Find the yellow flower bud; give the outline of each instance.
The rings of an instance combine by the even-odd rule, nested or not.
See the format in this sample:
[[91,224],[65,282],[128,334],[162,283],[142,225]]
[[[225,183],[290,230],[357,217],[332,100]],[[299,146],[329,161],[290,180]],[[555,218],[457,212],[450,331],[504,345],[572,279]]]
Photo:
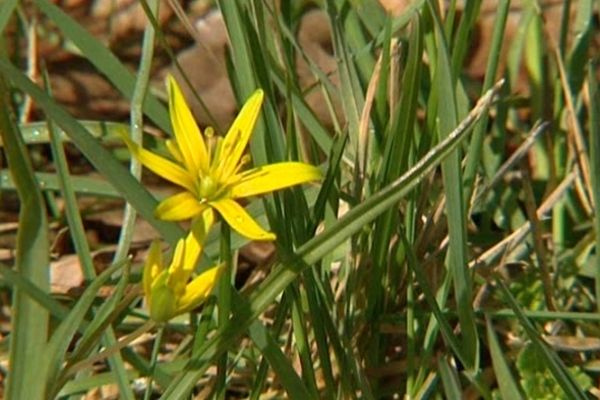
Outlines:
[[144,268],[143,285],[150,316],[156,322],[163,323],[180,314],[189,311],[203,303],[212,291],[220,275],[222,267],[218,266],[210,269],[201,274],[197,278],[192,278],[192,274],[202,251],[204,240],[214,220],[213,212],[208,210],[193,222],[191,230],[185,239],[180,239],[176,247],[169,267],[164,266],[158,240],[152,243]]
[[165,322],[174,317],[177,313],[177,299],[172,289],[166,285],[168,276],[167,271],[163,271],[154,283],[149,296],[149,305],[150,317],[157,322]]

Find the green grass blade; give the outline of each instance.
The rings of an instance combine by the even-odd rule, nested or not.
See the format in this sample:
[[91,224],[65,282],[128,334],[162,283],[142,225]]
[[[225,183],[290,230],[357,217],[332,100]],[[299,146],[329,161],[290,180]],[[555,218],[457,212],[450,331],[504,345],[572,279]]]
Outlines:
[[14,11],[19,2],[18,0],[4,0],[0,5],[0,32],[4,32],[4,30]]
[[[259,400],[260,397],[263,391],[264,386],[267,380],[269,369],[269,364],[267,359],[264,356],[261,360],[254,377],[254,381],[250,390],[249,400]],[[287,322],[288,311],[289,307],[288,297],[283,295],[281,302],[276,307],[275,315],[273,321],[270,332],[271,332],[271,336],[279,336],[284,326]]]
[[383,162],[384,168],[382,168],[380,180],[385,184],[401,174],[406,168],[408,161],[409,151],[412,145],[418,103],[419,85],[421,78],[423,46],[423,35],[420,18],[416,17],[412,21],[411,28],[412,28],[406,65],[402,80],[402,93],[393,117],[393,122],[385,146]]
[[[459,341],[455,336],[450,324],[448,320],[441,310],[439,303],[441,298],[443,301],[447,296],[449,284],[449,278],[446,278],[446,282],[439,291],[437,299],[427,280],[425,272],[418,263],[411,249],[408,253],[409,259],[409,266],[413,272],[417,281],[421,287],[421,289],[435,319],[430,321],[427,331],[428,337],[436,337],[438,328],[439,329],[448,345],[455,353],[458,358],[462,362],[466,357],[463,353],[462,347]],[[426,340],[426,349],[430,347],[429,343],[433,339]],[[437,325],[433,324],[437,321]]]
[[[489,54],[482,91],[483,94],[493,85],[499,64],[499,59],[504,41],[505,35],[506,23],[511,1],[509,0],[501,0],[498,5],[498,10],[494,25]],[[470,199],[478,168],[481,158],[484,135],[487,129],[488,116],[486,114],[478,123],[474,130],[469,147],[463,180],[465,189],[466,198]]]
[[[389,183],[405,171],[409,164],[410,150],[415,140],[414,129],[417,111],[419,87],[422,65],[423,41],[423,34],[419,17],[415,17],[412,22],[407,62],[402,80],[402,94],[393,115],[389,132],[385,140],[385,147],[379,179],[379,184],[383,186]],[[385,260],[388,255],[390,239],[398,223],[398,214],[395,210],[391,209],[378,220],[376,229],[377,235],[373,248],[374,265],[382,266],[388,264]],[[381,288],[383,271],[377,267],[374,271],[370,290],[373,297],[378,298],[383,297],[383,292]],[[376,308],[378,301],[370,301],[367,313],[370,318],[376,318],[382,312]]]
[[[454,291],[458,312],[462,335],[463,348],[467,357],[465,367],[469,369],[477,369],[479,344],[474,315],[472,307],[472,290],[471,275],[468,268],[465,200],[463,191],[461,171],[461,157],[459,152],[453,152],[442,164],[442,174],[446,199],[446,212],[449,237],[448,262],[450,272],[453,277]],[[450,67],[450,61],[442,28],[438,21],[435,25],[438,53],[434,81],[438,102],[437,109],[438,133],[440,138],[444,138],[458,123],[458,107],[456,103],[455,84]]]
[[443,357],[438,360],[438,369],[443,385],[445,395],[447,399],[458,399],[463,398],[463,392],[461,388],[459,375],[455,367],[450,366],[448,361],[446,357]]
[[[0,264],[0,273],[5,281],[27,293],[35,302],[43,307],[54,317],[62,320],[68,317],[70,310],[33,284],[28,280],[24,279],[21,275],[5,265]],[[128,363],[129,363],[144,374],[148,374],[149,370],[148,363],[130,349],[126,348],[121,350]],[[155,378],[161,386],[165,386],[171,381],[171,377],[164,372],[161,368],[157,368],[155,372]],[[85,329],[93,325],[88,325],[88,320],[82,325],[81,333],[86,333]],[[107,318],[108,323],[112,320]]]
[[[52,122],[48,120],[48,130],[50,134],[51,149],[58,173],[59,182],[65,203],[67,218],[71,236],[77,253],[84,276],[88,280],[94,280],[91,286],[96,285],[92,296],[86,299],[84,294],[80,301],[84,303],[76,312],[79,302],[71,312],[68,318],[61,323],[49,342],[46,356],[48,372],[47,394],[56,392],[59,390],[50,390],[57,380],[70,340],[75,333],[85,314],[95,298],[95,293],[101,288],[96,283],[100,278],[96,279],[96,274],[94,266],[82,221],[80,216],[76,197],[70,180],[67,162],[62,142]],[[120,396],[125,399],[135,399],[130,387],[123,361],[119,353],[109,357],[119,389]],[[106,336],[115,336],[110,327]],[[102,274],[104,281],[110,276]],[[45,76],[47,88],[48,84],[47,76]]]
[[[250,20],[248,8],[248,4],[233,1],[218,1],[228,32],[231,44],[231,60],[236,72],[230,71],[230,76],[240,105],[257,88],[262,86],[267,95],[262,111],[262,118],[259,119],[250,143],[251,152],[254,161],[257,165],[268,163],[272,156],[267,153],[268,136],[280,131],[275,114],[268,99],[271,91],[269,83],[258,79],[259,74],[266,77],[264,64],[259,67],[263,69],[262,74],[258,70],[257,64],[255,66],[256,56],[261,58],[261,52],[267,51],[257,42],[252,48],[250,41],[256,34]],[[281,147],[279,152],[273,155],[279,159],[283,156]],[[281,137],[275,139],[270,143],[280,143]]]
[[8,76],[20,89],[29,94],[51,119],[63,129],[86,157],[96,168],[103,175],[121,192],[127,201],[131,203],[142,216],[160,232],[167,241],[174,244],[182,235],[182,230],[175,224],[158,220],[153,215],[157,202],[140,183],[136,181],[122,165],[86,131],[83,126],[66,112],[51,98],[15,67],[4,59],[0,59],[0,71]]
[[[306,129],[324,153],[329,153],[332,145],[332,140],[328,132],[321,123],[306,103],[302,94],[294,88],[290,92],[291,98],[290,100],[296,114],[306,128]],[[271,77],[280,91],[284,92],[286,87],[285,78],[275,71],[273,71]]]
[[510,370],[510,368],[498,341],[492,321],[490,318],[486,318],[486,323],[488,343],[490,353],[495,377],[501,395],[504,400],[522,400],[523,396],[518,384]]
[[0,264],[0,275],[2,275],[3,280],[12,286],[17,287],[40,305],[43,305],[46,310],[55,318],[63,319],[67,317],[69,312],[68,308],[53,298],[30,281],[25,278],[18,272],[5,265]]
[[311,397],[318,396],[317,381],[316,383],[315,372],[312,360],[312,350],[309,341],[309,332],[305,314],[303,308],[303,304],[307,299],[302,298],[299,287],[295,282],[285,291],[291,298],[291,316],[292,330],[294,337],[294,341],[302,369],[302,378],[306,383]]
[[81,267],[85,278],[89,280],[93,279],[96,275],[90,251],[82,221],[79,213],[79,209],[73,186],[70,179],[66,157],[61,139],[55,130],[53,124],[49,119],[48,124],[48,130],[50,134],[51,151],[57,171],[58,182],[65,202],[65,208],[70,235],[80,262]]
[[[352,56],[352,64],[349,60],[344,62],[347,66],[352,68],[351,74],[355,93],[359,93],[361,83],[368,81],[373,70],[376,61],[371,52],[371,47],[368,41],[367,33],[368,27],[372,32],[381,22],[382,13],[376,13],[377,6],[372,6],[367,3],[362,4],[349,2],[345,0],[335,0],[330,3],[336,3],[337,13],[338,17],[331,20],[332,25],[339,23],[343,34],[340,38],[347,47],[347,56]],[[368,21],[367,30],[361,22],[361,17]],[[359,110],[363,109],[358,102]]]
[[[99,179],[77,176],[71,176],[70,179],[74,192],[81,195],[88,195],[94,197],[106,197],[117,198],[122,197],[120,193],[114,189],[114,187],[107,182]],[[36,180],[44,191],[60,191],[59,179],[57,175],[52,173],[47,173],[39,172],[34,174]],[[0,170],[0,191],[9,190],[15,190],[16,186],[10,174],[10,170]]]
[[503,294],[506,301],[515,314],[532,343],[546,362],[548,368],[569,399],[578,399],[583,400],[588,398],[581,389],[556,352],[549,348],[540,336],[537,330],[529,320],[523,313],[521,308],[509,290],[501,279],[496,280]]
[[290,399],[296,399],[300,400],[314,398],[308,390],[292,366],[289,360],[279,347],[279,345],[270,334],[260,321],[256,320],[251,325],[249,329],[249,334],[254,344],[259,348],[261,352],[275,372],[279,380],[285,389]]
[[452,77],[458,77],[465,58],[472,43],[474,25],[480,12],[482,0],[471,0],[468,5],[463,10],[454,40],[452,42]]
[[[588,111],[589,119],[589,129],[590,167],[592,187],[591,192],[595,209],[600,211],[600,93],[598,89],[598,82],[595,74],[599,63],[592,61],[588,63],[588,91],[589,107]],[[600,310],[600,271],[600,213],[596,212],[593,219],[595,235],[596,250],[595,265],[596,276],[595,277],[595,283],[596,305],[599,312]]]
[[[143,104],[148,95],[148,89],[153,56],[154,52],[155,32],[153,25],[149,23],[145,26],[142,48],[142,52],[131,99],[130,124],[130,138],[132,142],[142,146],[143,139]],[[130,203],[126,203],[117,248],[113,260],[118,260],[127,257],[133,238],[133,233],[137,216],[136,209]],[[131,174],[136,180],[141,181],[142,171],[142,167],[141,162],[134,157],[130,158],[130,170]],[[159,0],[151,0],[148,9],[149,14],[148,17],[152,17],[158,14],[159,10]]]
[[[83,120],[78,120],[81,125],[85,127],[88,132],[94,137],[106,141],[113,141],[119,143],[122,141],[120,137],[119,132],[129,129],[129,125],[118,122],[103,121]],[[47,125],[45,121],[31,122],[20,125],[20,130],[26,144],[44,144],[50,141],[48,129]],[[57,128],[62,140],[70,140],[68,136],[61,130]]]
[[[358,21],[354,12],[349,11],[342,16],[338,10],[335,0],[326,0],[326,9],[329,15],[331,25],[334,51],[335,54],[338,59],[338,71],[340,78],[340,94],[348,131],[350,145],[348,149],[351,154],[355,152],[358,145],[359,125],[360,113],[364,105],[364,95],[359,77],[358,68],[356,61],[352,56],[349,42],[346,39],[346,34],[352,34],[352,32],[356,32],[355,25]],[[347,27],[351,27],[349,33],[344,29]],[[363,41],[357,37],[354,37],[357,41]]]
[[577,12],[573,27],[573,34],[574,42],[571,47],[567,65],[569,81],[571,90],[575,93],[579,91],[585,76],[585,68],[587,60],[589,56],[589,49],[591,40],[598,28],[594,29],[594,0],[581,0],[575,3]]
[[[57,6],[46,0],[35,0],[34,2],[47,17],[52,20],[68,39],[72,41],[92,64],[107,77],[112,84],[128,99],[132,98],[136,79],[132,73],[116,58],[112,52],[71,17],[65,13]],[[144,102],[144,113],[165,132],[172,132],[167,111],[163,104],[158,101],[150,92]]]
[[[115,271],[122,267],[122,265],[116,264],[106,270],[100,275],[89,285],[66,317],[54,331],[44,351],[43,357],[38,361],[39,365],[40,376],[51,378],[45,382],[48,390],[54,385],[63,365],[66,354],[70,346],[73,336],[79,329],[86,315],[96,298],[99,290]],[[47,395],[53,391],[46,391]]]
[[[15,268],[19,275],[44,292],[48,292],[50,288],[49,279],[49,247],[48,226],[43,198],[35,178],[25,145],[10,113],[11,107],[9,96],[10,91],[4,77],[0,74],[0,136],[5,146],[5,151],[9,167],[18,192],[20,202],[19,227],[17,236]],[[49,325],[49,313],[24,291],[17,287],[13,287],[13,294],[9,362],[11,367],[6,384],[5,399],[42,399],[45,382],[37,376],[37,366],[46,344]]]

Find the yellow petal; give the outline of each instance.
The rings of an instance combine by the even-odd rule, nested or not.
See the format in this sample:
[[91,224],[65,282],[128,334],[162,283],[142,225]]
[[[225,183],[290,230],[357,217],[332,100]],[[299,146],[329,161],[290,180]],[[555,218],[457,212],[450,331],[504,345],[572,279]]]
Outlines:
[[145,149],[131,141],[128,137],[121,135],[133,156],[137,158],[142,164],[159,176],[178,185],[191,191],[195,191],[194,177],[188,173],[185,169],[173,162],[155,154]]
[[218,159],[213,160],[217,169],[215,172],[217,180],[225,180],[235,172],[236,167],[239,162],[246,147],[253,130],[260,111],[264,96],[264,92],[259,89],[253,93],[251,97],[246,102],[230,128],[221,145],[220,151],[218,155]]
[[[197,216],[193,218],[190,232],[186,238],[186,247],[190,250],[186,254],[192,255],[194,252],[201,253],[208,233],[214,222],[214,211],[209,207]],[[195,267],[196,260],[188,260],[186,263],[186,268],[191,265],[191,268]]]
[[233,200],[229,199],[223,199],[208,203],[218,211],[228,224],[233,229],[243,236],[253,240],[275,240],[276,236],[272,233],[264,230],[258,224],[246,211],[243,207]]
[[173,157],[175,160],[182,164],[184,164],[183,157],[179,149],[176,141],[172,139],[165,140],[165,144],[169,152]]
[[154,240],[151,245],[146,258],[143,273],[143,286],[144,292],[147,297],[150,296],[152,285],[156,278],[159,274],[163,268],[162,253],[160,247],[160,243],[158,240]]
[[184,294],[178,299],[177,312],[179,314],[193,309],[203,303],[211,293],[223,270],[223,266],[219,265],[201,274],[193,280],[186,286]]
[[189,275],[184,268],[185,254],[187,250],[184,239],[180,239],[177,243],[168,271],[168,275],[166,285],[177,295],[183,294]]
[[198,201],[193,195],[188,192],[182,192],[165,199],[166,200],[161,201],[155,210],[155,216],[163,220],[178,221],[191,218],[199,214],[208,207],[207,205]]
[[199,129],[181,91],[177,83],[173,77],[169,75],[168,78],[169,104],[169,110],[172,124],[178,146],[187,169],[191,171],[208,171],[209,160],[206,145],[202,137]]
[[299,162],[283,162],[259,167],[245,172],[239,175],[240,179],[231,187],[231,196],[234,198],[241,198],[274,191],[295,185],[319,179],[322,177],[319,169],[311,165]]

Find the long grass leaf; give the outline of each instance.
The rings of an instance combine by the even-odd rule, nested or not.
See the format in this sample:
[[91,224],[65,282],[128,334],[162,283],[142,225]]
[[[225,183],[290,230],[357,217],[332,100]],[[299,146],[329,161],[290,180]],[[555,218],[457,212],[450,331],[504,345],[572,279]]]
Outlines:
[[569,399],[578,399],[583,400],[588,398],[580,388],[578,384],[566,367],[556,352],[551,349],[543,340],[534,326],[523,313],[521,308],[514,297],[501,279],[496,280],[503,294],[506,301],[515,314],[530,340],[544,360],[548,368]]
[[[461,157],[459,152],[453,152],[442,164],[442,175],[446,200],[446,209],[449,238],[448,263],[450,272],[453,278],[454,290],[464,346],[468,359],[464,360],[469,364],[464,367],[476,369],[478,361],[478,338],[472,306],[472,289],[471,278],[467,263],[466,205],[463,192],[461,170]],[[446,42],[440,23],[434,17],[437,43],[437,62],[434,79],[438,100],[437,111],[438,131],[440,138],[444,138],[458,124],[458,107],[456,103],[455,81],[452,76]]]
[[[48,0],[33,0],[37,7],[50,18],[68,39],[72,41],[92,64],[107,77],[110,81],[127,99],[131,99],[134,91],[135,79],[134,74],[122,64],[110,50],[72,18]],[[148,94],[143,104],[145,114],[165,132],[172,132],[167,111],[164,105],[157,100],[152,94]]]
[[591,190],[594,206],[597,211],[594,215],[594,227],[596,243],[595,272],[596,270],[595,283],[595,289],[597,308],[600,311],[600,279],[600,214],[597,210],[600,210],[600,93],[596,76],[597,67],[598,63],[592,61],[588,63],[588,92],[587,94],[589,105],[588,113],[589,117],[589,127],[590,135],[589,139],[590,155],[590,168],[592,185]]
[[[5,146],[5,151],[9,166],[20,199],[19,227],[17,236],[15,268],[19,275],[44,292],[49,292],[49,243],[47,218],[42,195],[33,173],[33,169],[22,138],[10,113],[11,107],[9,97],[10,91],[3,75],[0,74],[0,136]],[[9,362],[11,369],[7,379],[5,397],[10,400],[25,399],[42,399],[45,382],[38,377],[37,372],[38,359],[43,353],[46,344],[49,325],[49,315],[46,309],[29,296],[27,292],[13,286],[13,294]]]
[[[119,198],[123,196],[116,191],[114,187],[107,182],[96,178],[91,178],[80,176],[71,176],[70,181],[76,194],[97,197],[108,197]],[[44,191],[59,191],[60,187],[58,178],[56,174],[50,173],[39,172],[34,174],[36,180]],[[0,191],[11,190],[15,190],[16,186],[10,174],[10,170],[0,170]]]
[[293,368],[289,360],[279,347],[277,343],[259,320],[253,322],[249,329],[249,334],[253,342],[260,350],[263,355],[267,360],[285,389],[290,399],[297,399],[299,400],[313,398],[302,380]]
[[463,398],[462,388],[461,390],[459,375],[455,367],[450,366],[448,361],[445,357],[441,357],[438,362],[438,369],[443,385],[444,391],[447,399],[458,399]]
[[[482,93],[488,90],[493,85],[499,64],[499,59],[504,41],[505,35],[506,23],[511,2],[510,0],[501,0],[498,5],[498,10],[493,30],[488,59],[482,91]],[[482,147],[485,133],[487,128],[488,116],[483,116],[474,129],[470,144],[463,178],[465,189],[466,198],[469,199],[472,192],[476,174],[481,160]]]
[[508,400],[522,400],[523,396],[518,384],[510,370],[508,363],[498,341],[492,321],[490,318],[486,318],[486,323],[488,343],[490,353],[492,361],[492,365],[500,393],[503,399]]

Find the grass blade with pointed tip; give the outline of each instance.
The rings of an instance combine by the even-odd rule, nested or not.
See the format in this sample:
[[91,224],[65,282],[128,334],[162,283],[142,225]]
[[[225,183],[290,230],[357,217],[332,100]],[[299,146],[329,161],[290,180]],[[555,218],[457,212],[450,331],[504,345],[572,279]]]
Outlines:
[[518,384],[514,378],[497,338],[491,318],[486,318],[486,323],[488,343],[490,353],[492,361],[492,365],[497,384],[501,395],[504,400],[522,400],[523,396]]

